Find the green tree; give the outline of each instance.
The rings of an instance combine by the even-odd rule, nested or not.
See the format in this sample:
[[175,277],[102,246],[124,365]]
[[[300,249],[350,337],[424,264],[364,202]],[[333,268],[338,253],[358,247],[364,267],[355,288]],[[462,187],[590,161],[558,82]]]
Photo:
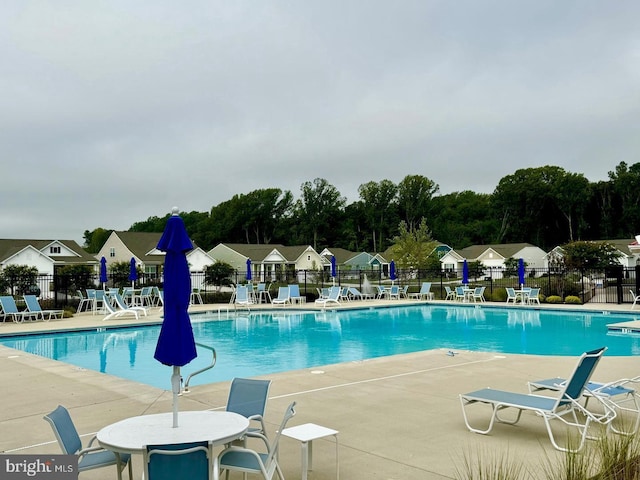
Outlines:
[[232,277],[235,272],[234,268],[230,264],[223,262],[218,262],[205,266],[205,284],[208,285],[217,286],[219,292],[222,286],[228,286],[232,284]]
[[552,197],[557,208],[565,219],[568,230],[568,237],[570,241],[574,241],[576,232],[579,236],[584,225],[584,216],[590,196],[590,185],[588,180],[581,174],[569,173],[565,172],[561,169],[557,169],[555,178],[552,182]]
[[432,238],[424,217],[418,227],[414,228],[410,227],[405,221],[401,221],[398,228],[398,235],[393,238],[393,244],[391,248],[393,257],[397,262],[399,267],[404,270],[413,269],[425,269],[428,263],[429,256],[433,251],[437,244]]
[[611,265],[619,265],[618,258],[620,254],[613,244],[606,242],[582,241],[567,243],[561,247],[563,252],[564,263],[568,268],[583,269],[601,269]]
[[418,175],[407,175],[398,185],[397,189],[398,193],[398,202],[399,214],[407,224],[409,228],[417,228],[422,218],[429,218],[431,202],[434,195],[439,191],[439,186],[433,181],[426,177]]
[[[114,286],[118,287],[122,287],[131,286],[131,281],[129,280],[130,266],[130,262],[123,261],[119,262],[114,262],[109,264],[108,268],[110,276],[113,280]],[[137,267],[138,278],[142,273],[139,267]]]
[[616,214],[618,221],[619,229],[618,233],[623,237],[631,237],[637,234],[640,227],[640,162],[629,166],[623,161],[614,170],[609,172],[609,177],[612,189],[619,202],[619,208]]
[[307,234],[314,249],[318,249],[319,241],[326,241],[328,237],[332,237],[331,232],[336,226],[336,220],[340,219],[346,202],[345,198],[341,196],[338,190],[324,179],[317,178],[312,182],[306,182],[302,184],[301,189],[302,194],[296,205],[296,211],[297,215],[300,220],[300,225],[303,235]]
[[379,182],[371,181],[361,185],[358,190],[363,204],[363,209],[367,223],[367,228],[371,235],[372,246],[374,252],[381,252],[387,247],[386,239],[390,239],[395,232],[397,225],[397,210],[398,206],[397,201],[398,188],[394,183],[389,180],[383,180]]
[[56,271],[57,274],[62,280],[64,288],[65,288],[72,292],[76,290],[84,290],[88,288],[93,288],[94,285],[93,280],[93,269],[87,265],[67,265],[60,268]]
[[[504,265],[505,269],[504,274],[505,277],[518,277],[519,260],[518,258],[510,257],[504,261]],[[524,262],[525,269],[527,265],[527,262]]]
[[585,224],[582,217],[589,199],[588,182],[582,175],[568,173],[562,168],[554,166],[546,166],[535,168],[521,169],[501,179],[493,194],[493,203],[502,220],[498,242],[530,242],[545,248],[565,242],[574,236],[574,230]]
[[106,242],[113,230],[109,230],[102,228],[97,228],[92,231],[85,230],[84,235],[84,247],[88,252],[93,254],[97,254]]
[[476,244],[486,244],[497,243],[499,224],[491,204],[491,194],[480,194],[466,190],[433,198],[433,217],[430,223],[434,238],[454,248],[461,248]]
[[37,268],[27,265],[7,265],[0,272],[0,291],[9,291],[13,295],[19,295],[28,290],[30,286],[35,284],[39,273]]

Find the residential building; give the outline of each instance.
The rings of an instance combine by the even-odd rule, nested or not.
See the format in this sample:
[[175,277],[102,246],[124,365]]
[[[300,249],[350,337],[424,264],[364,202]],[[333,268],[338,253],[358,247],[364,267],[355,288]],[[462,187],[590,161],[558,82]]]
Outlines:
[[57,268],[69,265],[86,265],[96,269],[98,261],[73,240],[48,240],[26,239],[0,239],[0,271],[9,265],[26,265],[37,268],[40,275],[52,275]]
[[287,246],[279,244],[230,244],[220,243],[207,253],[216,261],[225,262],[238,271],[246,271],[246,261],[251,259],[252,275],[257,281],[273,281],[281,278],[281,274],[287,271],[292,272],[304,270],[322,270],[325,260],[309,245]]

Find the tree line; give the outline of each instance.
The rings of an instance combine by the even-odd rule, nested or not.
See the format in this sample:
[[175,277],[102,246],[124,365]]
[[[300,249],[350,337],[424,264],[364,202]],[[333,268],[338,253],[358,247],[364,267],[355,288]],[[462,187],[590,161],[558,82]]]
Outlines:
[[[204,212],[193,211],[181,214],[188,232],[194,242],[203,249],[208,250],[221,243],[312,245],[318,251],[325,247],[339,247],[354,251],[382,252],[388,248],[398,234],[401,221],[410,230],[416,230],[424,221],[434,239],[457,249],[476,244],[531,243],[545,250],[574,241],[631,238],[640,232],[640,162],[631,166],[622,161],[608,175],[607,181],[590,182],[583,174],[568,172],[561,167],[553,166],[519,169],[501,179],[492,194],[478,193],[468,190],[439,195],[439,187],[432,179],[422,175],[408,175],[397,184],[389,180],[372,181],[359,185],[359,200],[348,204],[337,188],[324,179],[318,178],[302,183],[298,199],[290,191],[277,188],[266,188],[236,195]],[[85,249],[96,254],[113,230],[104,228],[84,232]],[[129,230],[143,232],[163,232],[169,214],[134,223]]]

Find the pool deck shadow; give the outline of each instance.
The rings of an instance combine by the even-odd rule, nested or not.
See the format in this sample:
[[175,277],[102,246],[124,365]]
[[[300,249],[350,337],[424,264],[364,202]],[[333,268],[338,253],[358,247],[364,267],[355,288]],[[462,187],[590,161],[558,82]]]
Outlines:
[[[464,425],[458,394],[488,386],[526,393],[526,382],[533,379],[569,375],[576,364],[576,357],[515,355],[460,351],[451,356],[446,348],[361,361],[329,365],[271,375],[272,385],[265,419],[272,434],[286,407],[293,400],[297,401],[297,413],[288,426],[311,422],[338,430],[340,446],[340,477],[351,480],[380,479],[407,480],[456,478],[456,469],[463,469],[465,456],[495,458],[495,451],[508,452],[510,458],[519,459],[534,469],[561,457],[551,447],[543,421],[534,415],[525,413],[518,426],[496,425],[491,435],[480,435],[469,432]],[[130,416],[171,411],[170,392],[0,346],[0,381],[6,387],[0,418],[0,452],[29,454],[60,452],[50,427],[41,417],[61,404],[68,408],[85,442],[102,426]],[[230,382],[195,386],[180,398],[180,410],[224,409]],[[59,321],[0,325],[0,333],[69,328],[100,328],[106,326],[99,315],[82,314]],[[595,379],[609,380],[638,376],[638,360],[634,357],[609,357],[605,355],[596,370]],[[324,439],[314,442],[314,469],[309,476],[310,480],[335,479],[335,450],[332,442]],[[300,445],[294,440],[282,437],[280,460],[286,479],[300,478]],[[82,473],[80,479],[115,479],[115,469],[104,468]],[[160,321],[160,311],[155,311],[141,322],[134,319],[110,320],[108,326]],[[141,478],[141,457],[134,457],[134,478]],[[616,305],[590,306],[599,311],[616,311]],[[488,412],[478,407],[477,421],[488,420]],[[206,305],[193,310],[215,310],[217,306]],[[629,306],[617,309],[629,312]]]

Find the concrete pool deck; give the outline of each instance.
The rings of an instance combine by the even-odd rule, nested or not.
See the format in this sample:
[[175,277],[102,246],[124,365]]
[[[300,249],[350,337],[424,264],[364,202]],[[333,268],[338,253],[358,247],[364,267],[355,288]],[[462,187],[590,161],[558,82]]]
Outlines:
[[[272,382],[266,418],[271,434],[281,419],[286,406],[293,400],[297,401],[297,415],[290,421],[289,426],[312,422],[340,431],[340,478],[352,480],[379,479],[407,480],[456,478],[456,468],[463,469],[465,455],[494,458],[497,451],[506,452],[540,471],[542,464],[558,457],[551,446],[542,420],[526,412],[517,426],[496,425],[491,435],[480,435],[469,432],[463,422],[458,394],[488,386],[526,393],[526,382],[533,379],[569,375],[575,366],[576,357],[516,355],[461,351],[450,357],[445,348],[363,361],[321,366],[267,376]],[[23,454],[60,452],[51,428],[41,417],[61,404],[68,408],[84,441],[103,426],[127,417],[172,410],[170,392],[0,346],[0,381],[5,385],[0,423],[0,451]],[[99,328],[161,321],[159,309],[155,309],[144,319],[123,318],[103,322],[100,315],[82,314],[58,321],[0,325],[0,334],[79,328]],[[191,392],[180,398],[180,410],[224,409],[230,381],[191,387]],[[606,381],[639,375],[640,365],[636,357],[608,357],[604,355],[593,378]],[[309,476],[310,480],[335,479],[335,450],[332,441],[324,439],[314,442],[314,469]],[[300,478],[300,444],[292,439],[281,438],[280,462],[287,480]],[[115,467],[81,473],[81,479],[115,479]],[[630,312],[629,305],[590,304],[576,309]],[[414,302],[380,301],[353,302],[348,307],[363,306],[406,305]],[[133,457],[134,477],[141,478],[141,457]],[[217,311],[218,305],[193,306],[193,310]],[[488,419],[487,411],[479,409],[482,418]],[[309,303],[304,309],[318,308]]]

